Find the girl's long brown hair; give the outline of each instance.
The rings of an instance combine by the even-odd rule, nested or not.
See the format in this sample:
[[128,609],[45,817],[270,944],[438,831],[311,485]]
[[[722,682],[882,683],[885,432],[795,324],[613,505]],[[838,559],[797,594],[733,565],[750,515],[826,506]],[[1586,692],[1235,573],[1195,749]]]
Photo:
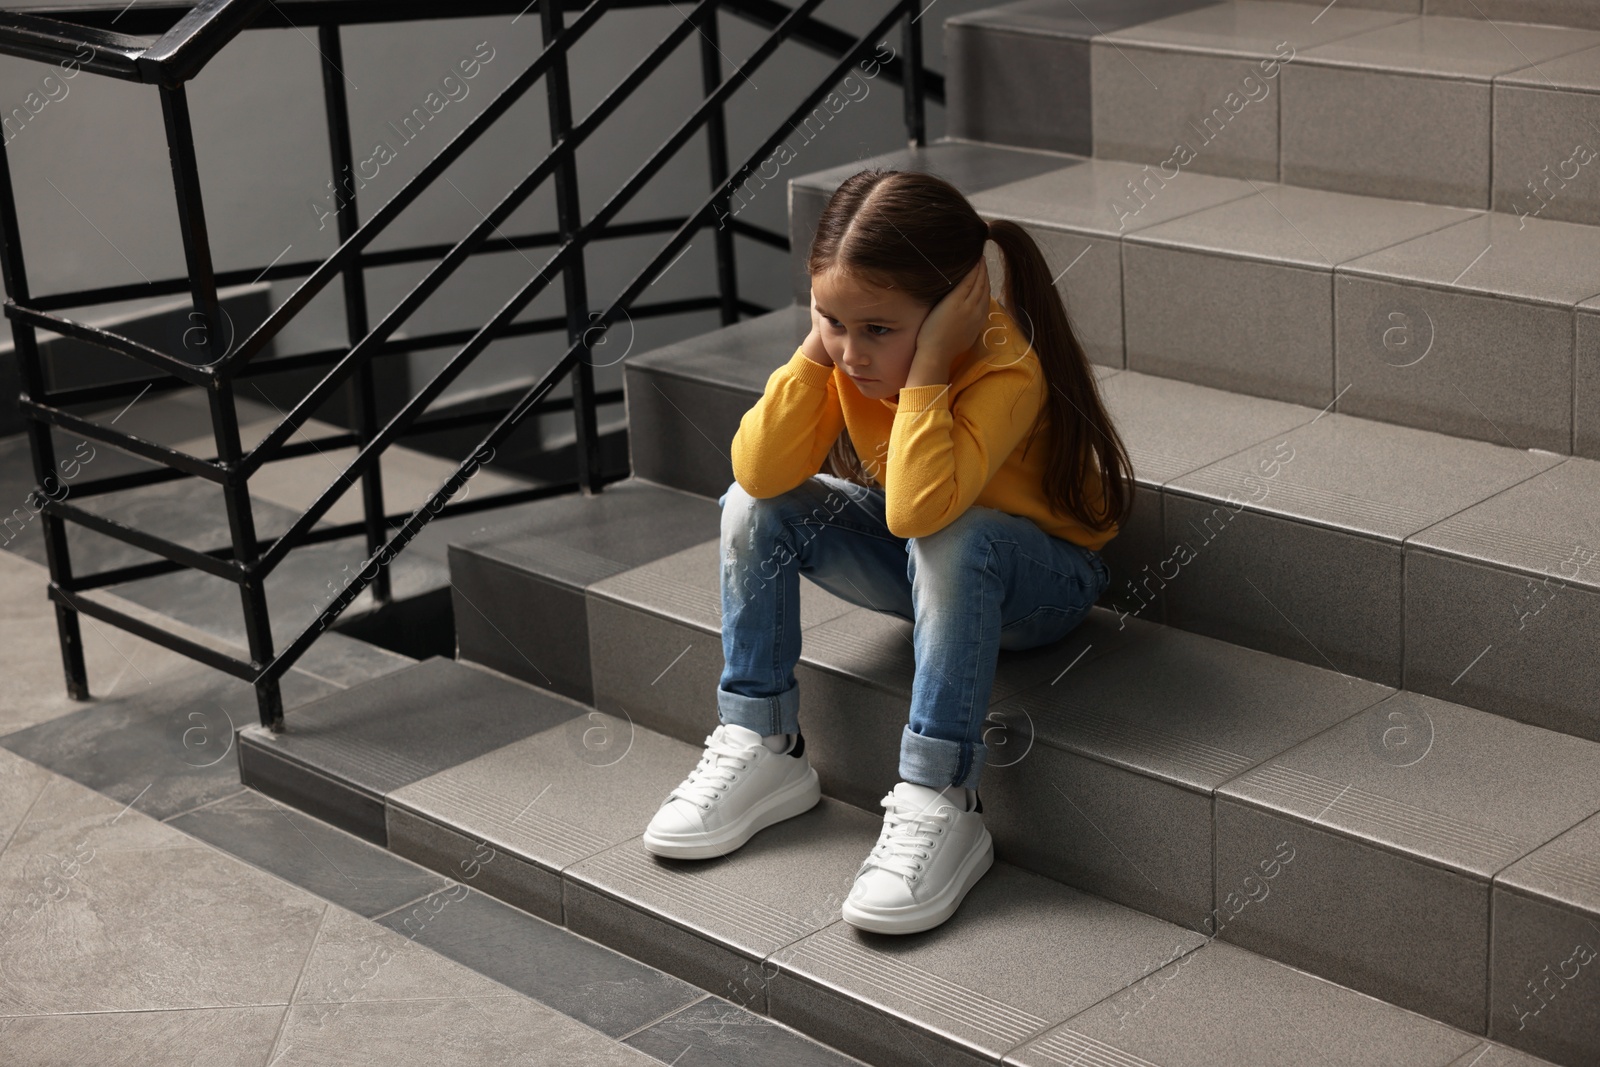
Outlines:
[[[872,169],[859,172],[842,182],[822,212],[807,262],[811,276],[836,268],[872,284],[901,290],[930,309],[979,262],[987,239],[996,241],[1004,266],[1003,307],[1024,331],[1043,369],[1048,387],[1046,400],[1029,434],[1030,449],[1041,428],[1049,428],[1044,490],[1053,510],[1072,515],[1087,527],[1102,530],[1125,521],[1134,501],[1132,467],[1124,446],[1102,402],[1091,365],[1075,333],[1041,251],[1026,230],[1010,220],[984,221],[960,192],[943,179],[921,172]],[[845,429],[826,458],[829,473],[866,486],[877,484],[859,459]],[[1085,491],[1094,479],[1099,482],[1099,510]]]

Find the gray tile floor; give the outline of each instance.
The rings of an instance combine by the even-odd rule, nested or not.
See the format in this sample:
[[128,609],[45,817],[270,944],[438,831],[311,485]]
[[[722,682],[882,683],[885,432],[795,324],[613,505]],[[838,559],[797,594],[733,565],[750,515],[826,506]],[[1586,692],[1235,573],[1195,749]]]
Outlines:
[[[234,719],[250,710],[218,677],[131,635],[84,621],[93,701],[77,705],[65,697],[41,565],[0,551],[0,1005],[0,1059],[9,1067],[67,1064],[350,1065],[646,1064],[835,1067],[858,1063],[789,1029],[559,927],[476,893],[240,786],[232,753],[213,764],[185,712],[203,698]],[[328,681],[304,676],[301,701],[330,690]],[[206,742],[229,733],[220,716]],[[116,763],[84,757],[116,749]]]

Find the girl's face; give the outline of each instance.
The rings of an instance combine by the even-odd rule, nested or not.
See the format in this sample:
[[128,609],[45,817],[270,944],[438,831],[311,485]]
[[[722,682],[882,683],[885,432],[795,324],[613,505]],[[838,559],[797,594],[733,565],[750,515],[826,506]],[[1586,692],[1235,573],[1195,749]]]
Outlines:
[[831,270],[812,275],[812,296],[819,318],[823,347],[834,364],[847,373],[863,396],[875,399],[895,398],[907,379],[915,353],[918,330],[930,309],[912,299],[904,291],[882,288]]

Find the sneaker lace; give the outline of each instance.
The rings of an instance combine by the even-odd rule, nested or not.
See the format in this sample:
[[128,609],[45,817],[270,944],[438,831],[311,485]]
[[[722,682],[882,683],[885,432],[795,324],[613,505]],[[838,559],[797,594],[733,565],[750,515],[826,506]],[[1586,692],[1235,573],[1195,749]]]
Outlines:
[[885,821],[877,842],[862,865],[858,875],[870,867],[876,867],[914,880],[918,878],[935,844],[934,838],[943,834],[950,824],[956,809],[943,801],[935,805],[937,810],[931,811],[897,796],[892,791],[879,802],[886,810]]
[[755,754],[752,747],[737,743],[723,735],[714,734],[706,737],[706,749],[699,763],[681,783],[670,792],[669,799],[681,798],[703,809],[707,808],[747,765]]

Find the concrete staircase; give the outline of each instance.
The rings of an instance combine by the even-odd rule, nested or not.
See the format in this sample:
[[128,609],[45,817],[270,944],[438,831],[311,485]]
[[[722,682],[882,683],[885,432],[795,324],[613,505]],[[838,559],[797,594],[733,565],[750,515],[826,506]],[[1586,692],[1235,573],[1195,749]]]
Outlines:
[[825,196],[848,173],[874,163],[931,170],[958,184],[987,216],[1018,219],[1041,240],[1088,346],[1139,477],[1135,517],[1107,551],[1115,576],[1103,606],[1058,646],[1001,655],[985,737],[993,749],[981,790],[999,861],[945,926],[903,939],[863,933],[839,921],[839,905],[881,822],[876,800],[893,784],[912,675],[911,626],[802,584],[802,723],[826,796],[821,806],[714,862],[651,859],[637,837],[712,730],[721,660],[717,497],[733,479],[726,449],[741,416],[804,335],[799,305],[628,360],[626,382],[634,477],[594,497],[546,500],[449,545],[459,660],[431,659],[292,711],[285,735],[244,730],[239,751],[245,782],[490,894],[685,978],[872,1064],[894,1065],[1591,1064],[1600,1056],[1600,674],[1600,162],[1573,154],[1600,136],[1600,17],[1564,0],[1204,4],[1193,0],[1025,0],[947,22],[952,140],[792,181],[791,236],[804,249]]

